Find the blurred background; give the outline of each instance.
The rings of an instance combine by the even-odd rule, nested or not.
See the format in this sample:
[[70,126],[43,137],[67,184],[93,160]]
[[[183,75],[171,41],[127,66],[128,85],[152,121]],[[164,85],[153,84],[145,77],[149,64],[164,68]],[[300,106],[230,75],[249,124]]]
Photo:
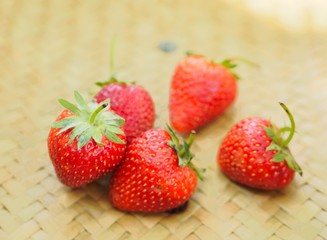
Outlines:
[[281,0],[274,1],[268,0],[264,1],[254,0],[246,0],[242,1],[233,1],[234,5],[240,3],[251,12],[260,16],[271,20],[281,25],[285,28],[291,31],[320,32],[326,32],[327,24],[327,19],[326,15],[327,7],[327,2],[323,0],[311,0],[313,1],[302,0],[298,1],[294,0],[289,0],[285,1]]
[[[326,78],[327,54],[327,2],[323,0],[265,0],[176,1],[168,0],[161,1],[101,0],[86,1],[80,0],[1,0],[0,8],[0,149],[0,239],[203,239],[327,239],[327,208],[326,165],[327,153],[324,146],[327,139]],[[222,116],[198,132],[193,149],[198,165],[207,168],[205,181],[201,182],[186,211],[177,215],[160,214],[154,215],[125,214],[114,209],[107,200],[105,181],[92,184],[84,188],[72,191],[59,183],[47,155],[46,140],[51,124],[62,109],[57,102],[58,98],[73,99],[73,91],[78,90],[86,97],[90,97],[99,90],[94,83],[108,78],[110,44],[113,37],[117,38],[115,61],[119,78],[125,81],[135,81],[149,91],[155,103],[157,116],[155,127],[164,127],[168,120],[168,101],[170,80],[176,65],[188,49],[201,53],[212,59],[219,60],[231,57],[245,58],[259,65],[257,68],[240,61],[236,71],[240,76],[238,97],[234,105]],[[231,182],[221,174],[216,163],[216,154],[221,140],[232,125],[244,117],[259,116],[273,120],[276,124],[283,125],[289,123],[286,116],[278,104],[280,100],[292,110],[297,124],[297,132],[290,147],[304,171],[304,177],[297,176],[291,186],[280,192],[263,192],[247,189]]]

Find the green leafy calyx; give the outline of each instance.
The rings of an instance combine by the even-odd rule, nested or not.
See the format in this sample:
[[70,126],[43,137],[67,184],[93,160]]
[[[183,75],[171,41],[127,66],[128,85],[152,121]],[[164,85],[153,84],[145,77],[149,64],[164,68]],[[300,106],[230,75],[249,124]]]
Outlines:
[[186,56],[194,56],[205,57],[205,56],[196,52],[189,50],[185,52]]
[[189,136],[188,140],[186,142],[183,138],[182,143],[181,143],[178,137],[171,127],[167,124],[167,129],[172,139],[172,140],[167,142],[167,144],[175,150],[178,157],[178,163],[181,168],[185,167],[186,166],[190,167],[191,169],[195,171],[200,180],[203,180],[203,176],[205,169],[198,169],[192,162],[194,155],[190,152],[190,148],[194,140],[195,132],[192,132]]
[[[216,60],[211,60],[211,63],[214,64],[219,64],[223,66],[229,70],[231,74],[236,78],[234,79],[240,79],[240,77],[233,71],[231,70],[237,67],[237,65],[234,60],[235,59],[229,58],[231,59],[226,59],[220,62],[221,63],[214,61]],[[205,58],[205,56],[192,51],[187,51],[186,54],[188,56],[196,56]]]
[[124,144],[124,142],[119,138],[117,134],[125,135],[124,134],[120,127],[125,123],[124,119],[111,111],[107,111],[110,107],[110,103],[108,99],[100,103],[96,103],[95,101],[92,101],[87,104],[83,97],[82,97],[76,90],[74,94],[77,105],[75,105],[64,99],[60,99],[59,102],[62,106],[69,110],[73,115],[69,117],[63,119],[53,124],[53,128],[60,128],[58,134],[72,129],[70,138],[68,143],[72,143],[73,140],[78,137],[78,141],[77,145],[78,149],[82,148],[85,144],[86,145],[92,138],[97,144],[102,145],[102,135],[106,136],[110,141],[120,144]]
[[[293,117],[290,111],[285,104],[281,103],[280,104],[283,109],[284,109],[288,116],[291,124],[291,126],[286,126],[282,128],[278,129],[275,125],[271,124],[270,125],[270,126],[265,128],[265,130],[268,136],[272,139],[272,143],[268,146],[266,150],[275,150],[276,152],[273,158],[274,163],[275,162],[281,162],[285,160],[289,168],[298,173],[302,176],[303,173],[301,168],[296,161],[288,147],[288,145],[292,139],[295,132],[295,122]],[[283,135],[288,134],[286,138]]]
[[103,87],[110,84],[115,83],[121,83],[123,82],[119,82],[116,78],[115,76],[111,76],[108,80],[100,82],[96,82],[96,85],[100,87]]
[[231,57],[233,58],[229,58],[222,61],[219,63],[222,65],[231,71],[231,72],[235,78],[239,80],[240,79],[239,75],[238,75],[233,71],[232,70],[238,66],[236,63],[237,62],[241,62],[256,68],[260,68],[260,66],[256,63],[250,60],[244,58],[236,57]]
[[238,75],[233,71],[231,70],[237,67],[237,65],[233,59],[226,59],[222,61],[221,60],[220,64],[230,70],[231,74],[237,79],[239,80],[240,79],[239,75]]

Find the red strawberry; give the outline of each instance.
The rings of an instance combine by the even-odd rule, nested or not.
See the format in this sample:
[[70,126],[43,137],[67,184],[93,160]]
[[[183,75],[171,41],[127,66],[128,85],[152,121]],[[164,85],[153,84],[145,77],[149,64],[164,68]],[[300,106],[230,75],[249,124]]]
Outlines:
[[237,76],[228,70],[237,66],[230,62],[230,60],[226,60],[219,64],[213,61],[211,61],[200,55],[189,55],[180,62],[177,66],[171,82],[169,106],[170,116],[170,121],[173,127],[179,132],[184,133],[189,132],[205,125],[223,113],[235,100],[237,93]]
[[197,185],[197,173],[200,177],[200,171],[195,168],[191,162],[193,156],[190,152],[189,149],[193,141],[193,134],[191,134],[188,142],[184,141],[181,145],[178,139],[174,132],[168,126],[169,132],[162,129],[152,129],[145,132],[131,142],[127,148],[125,157],[122,162],[112,176],[109,186],[109,198],[115,207],[121,210],[133,212],[153,213],[170,210],[185,204],[195,190]]
[[130,84],[119,82],[113,77],[111,80],[103,84],[100,84],[103,88],[96,94],[95,98],[97,102],[101,102],[109,98],[111,102],[111,109],[119,115],[125,119],[125,132],[128,143],[134,138],[138,136],[143,132],[152,128],[154,123],[155,117],[155,111],[154,104],[150,95],[143,87],[134,84]]
[[[293,157],[288,147],[288,145],[292,138],[295,131],[295,123],[292,115],[286,106],[282,103],[280,103],[288,115],[291,122],[291,127],[284,127],[279,129],[272,123],[265,119],[256,117],[244,119],[232,127],[223,141],[217,156],[218,163],[222,171],[231,179],[239,183],[255,188],[267,190],[274,190],[281,189],[289,185],[294,177],[294,172],[298,172],[302,176],[302,170]],[[282,138],[286,132],[288,135],[286,139]]]
[[66,108],[59,116],[50,131],[48,138],[48,147],[49,155],[59,179],[62,183],[70,187],[75,188],[80,187],[96,180],[110,172],[119,164],[124,154],[126,147],[126,138],[122,129],[124,121],[121,117],[108,110],[110,106],[108,102],[102,102],[100,105],[92,101],[88,105],[78,92],[75,92],[75,98],[78,104],[76,106],[65,100],[62,99],[58,101]]

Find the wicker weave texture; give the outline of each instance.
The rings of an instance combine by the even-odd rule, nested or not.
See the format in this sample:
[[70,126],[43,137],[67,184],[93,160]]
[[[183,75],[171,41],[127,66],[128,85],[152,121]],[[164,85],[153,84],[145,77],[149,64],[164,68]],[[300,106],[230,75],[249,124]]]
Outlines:
[[[272,18],[254,14],[238,1],[131,1],[127,0],[115,1],[96,0],[92,1],[56,0],[1,0],[0,5],[0,231],[0,239],[108,239],[142,239],[171,240],[186,239],[190,240],[207,239],[292,239],[296,240],[327,239],[327,154],[325,145],[327,138],[327,93],[327,31],[319,31],[307,24],[302,28],[285,28]],[[237,101],[225,114],[198,132],[193,149],[198,166],[207,167],[206,180],[200,183],[185,212],[173,215],[165,214],[148,215],[128,214],[115,210],[107,199],[106,179],[77,190],[70,190],[58,182],[47,153],[46,140],[49,129],[61,108],[57,102],[58,97],[72,100],[73,91],[78,90],[85,96],[91,97],[98,89],[93,83],[106,79],[109,75],[109,56],[110,42],[115,35],[117,39],[115,63],[120,79],[128,81],[136,81],[150,92],[156,105],[156,127],[164,127],[168,120],[168,97],[170,80],[176,63],[182,58],[185,51],[192,50],[219,60],[229,57],[247,58],[261,66],[256,68],[240,62],[237,72],[241,76]],[[248,189],[231,182],[219,170],[215,161],[219,145],[227,130],[240,119],[251,116],[267,117],[280,125],[288,122],[285,114],[278,105],[279,101],[285,102],[292,111],[297,123],[297,133],[291,145],[291,149],[304,170],[304,177],[297,176],[291,186],[279,192],[264,192]],[[176,44],[176,50],[169,53],[161,51],[157,45],[167,41]]]

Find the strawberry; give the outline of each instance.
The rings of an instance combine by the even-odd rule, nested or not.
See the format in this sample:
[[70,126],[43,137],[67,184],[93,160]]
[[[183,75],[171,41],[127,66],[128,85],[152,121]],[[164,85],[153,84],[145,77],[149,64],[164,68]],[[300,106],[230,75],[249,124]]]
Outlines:
[[138,136],[143,132],[152,128],[155,120],[155,107],[152,99],[149,93],[141,86],[135,84],[134,82],[129,84],[125,82],[118,81],[115,75],[116,75],[114,64],[114,53],[116,41],[116,37],[112,39],[110,54],[110,64],[109,68],[111,75],[107,81],[95,83],[102,88],[95,96],[96,102],[101,102],[109,98],[111,102],[111,109],[126,120],[124,127],[127,140],[128,143],[134,138]]
[[188,54],[188,56],[179,63],[176,68],[172,79],[170,88],[169,111],[170,122],[175,130],[181,133],[186,133],[199,128],[205,125],[223,113],[235,100],[237,93],[237,76],[229,70],[237,66],[228,59],[219,64],[200,55]]
[[[302,176],[302,171],[292,155],[288,145],[294,135],[295,129],[295,124],[294,119],[288,108],[282,102],[280,104],[286,112],[291,122],[291,126],[279,129],[272,123],[265,119],[257,117],[253,117],[245,119],[239,122],[232,127],[223,140],[217,155],[217,161],[223,173],[232,180],[247,186],[259,189],[270,190],[277,190],[288,186],[294,177],[294,173],[297,172]],[[289,135],[284,140],[286,132]]]
[[122,82],[118,82],[115,78],[111,78],[108,82],[102,83],[97,83],[103,88],[96,94],[95,98],[97,102],[101,102],[109,98],[111,102],[111,109],[119,115],[125,119],[125,133],[127,138],[127,142],[129,142],[134,138],[138,136],[143,132],[152,128],[154,123],[155,117],[155,110],[153,101],[149,93],[142,87],[138,85],[133,84],[129,84]]
[[122,127],[124,120],[113,112],[108,110],[110,106],[108,101],[98,104],[92,100],[88,105],[79,93],[75,91],[75,98],[77,102],[77,106],[63,99],[59,100],[60,104],[66,108],[58,117],[52,127],[48,136],[48,147],[49,155],[57,175],[61,182],[69,187],[75,188],[80,187],[96,180],[110,172],[119,164],[124,154],[126,147],[126,139]]
[[186,203],[196,188],[197,184],[197,175],[201,177],[201,171],[195,168],[191,161],[193,157],[189,150],[192,143],[194,135],[192,133],[187,143],[184,139],[182,145],[178,138],[168,125],[168,132],[163,129],[152,129],[143,133],[132,141],[127,148],[125,157],[117,169],[113,174],[109,184],[109,198],[116,208],[125,211],[133,212],[152,213],[168,211],[181,206]]

